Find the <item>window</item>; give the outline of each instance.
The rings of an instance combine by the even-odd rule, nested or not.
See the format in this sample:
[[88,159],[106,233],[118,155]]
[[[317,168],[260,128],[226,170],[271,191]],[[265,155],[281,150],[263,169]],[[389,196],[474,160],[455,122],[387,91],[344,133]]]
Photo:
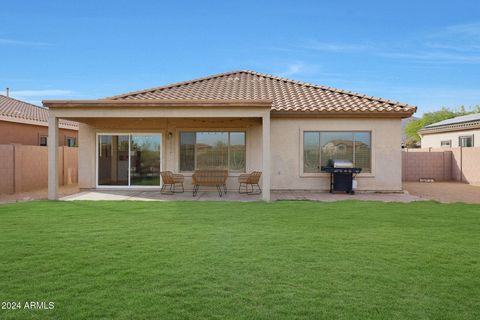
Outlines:
[[65,137],[65,145],[69,147],[74,147],[76,144],[76,139],[73,137]]
[[126,134],[120,135],[98,134],[97,176],[98,186],[160,186],[161,150],[161,136],[156,134]]
[[473,135],[469,135],[471,136],[463,136],[459,137],[459,146],[462,147],[473,147],[474,142],[473,141]]
[[244,172],[246,165],[246,153],[245,132],[180,132],[180,171],[193,171],[197,169],[222,169],[234,172]]
[[39,138],[39,145],[42,146],[47,146],[47,144],[48,136],[45,135],[41,135]]
[[321,172],[321,166],[327,166],[332,160],[347,160],[353,162],[355,167],[361,167],[363,172],[371,172],[371,132],[329,132],[307,131],[304,134],[304,173],[317,173]]
[[451,140],[444,140],[442,141],[441,142],[441,147],[444,148],[450,148],[451,146]]

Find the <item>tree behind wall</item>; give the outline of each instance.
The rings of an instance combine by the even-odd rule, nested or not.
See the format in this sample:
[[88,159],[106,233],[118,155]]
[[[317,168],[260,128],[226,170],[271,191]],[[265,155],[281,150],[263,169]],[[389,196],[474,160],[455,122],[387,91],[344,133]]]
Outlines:
[[407,139],[406,143],[407,147],[413,147],[420,141],[420,137],[417,132],[422,128],[428,125],[441,121],[449,119],[456,117],[474,113],[480,113],[480,104],[467,111],[463,105],[457,111],[443,106],[440,110],[433,112],[424,113],[422,117],[412,121],[407,124],[405,128]]

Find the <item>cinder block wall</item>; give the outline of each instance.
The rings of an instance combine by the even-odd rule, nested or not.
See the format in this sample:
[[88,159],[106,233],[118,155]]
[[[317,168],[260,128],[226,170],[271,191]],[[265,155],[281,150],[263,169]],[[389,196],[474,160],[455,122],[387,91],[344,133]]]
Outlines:
[[[0,145],[0,194],[9,194],[29,191],[47,188],[48,184],[48,154],[47,147],[11,144],[13,145]],[[77,183],[78,179],[78,148],[62,147],[58,147],[59,157],[59,175],[60,185],[73,184]]]
[[462,181],[467,182],[473,185],[480,185],[480,147],[475,147],[473,148],[455,148],[454,155],[456,166],[455,177],[457,181]]
[[402,175],[403,181],[417,181],[421,178],[432,178],[438,181],[456,181],[469,183],[475,185],[480,185],[480,148],[475,147],[473,148],[447,148],[405,149],[402,153]]
[[14,151],[14,145],[0,145],[0,194],[5,193],[9,194],[14,193],[14,163],[13,159]]
[[452,151],[430,152],[426,152],[402,152],[402,164],[403,169],[402,176],[404,181],[417,181],[422,178],[432,178],[438,181],[450,181],[452,178],[451,172],[452,172],[451,166],[452,162]]

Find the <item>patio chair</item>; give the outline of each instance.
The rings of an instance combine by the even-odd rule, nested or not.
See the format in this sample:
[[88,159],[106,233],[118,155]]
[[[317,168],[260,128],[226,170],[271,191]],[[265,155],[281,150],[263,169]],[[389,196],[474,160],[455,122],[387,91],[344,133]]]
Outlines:
[[[253,171],[252,173],[246,174],[242,174],[238,177],[239,187],[239,193],[242,194],[254,195],[255,194],[259,194],[263,193],[259,185],[259,180],[261,176],[262,172],[258,171]],[[257,186],[258,190],[254,191],[254,186]],[[242,191],[242,186],[244,186],[245,190],[246,191]],[[251,191],[249,191],[249,186],[251,187]]]
[[[160,191],[161,194],[167,194],[169,195],[177,193],[183,193],[184,191],[184,176],[181,174],[174,174],[173,172],[169,171],[161,171],[160,174],[162,178],[163,183],[162,187]],[[176,187],[177,185],[181,186],[181,191],[176,191]],[[165,190],[168,185],[169,187],[169,191],[165,191]]]

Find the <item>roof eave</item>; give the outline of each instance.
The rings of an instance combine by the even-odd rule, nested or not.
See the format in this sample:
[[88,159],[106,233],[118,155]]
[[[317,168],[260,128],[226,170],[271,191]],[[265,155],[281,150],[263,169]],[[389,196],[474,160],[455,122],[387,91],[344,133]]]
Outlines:
[[197,99],[193,100],[187,99],[142,99],[120,100],[102,99],[100,100],[46,100],[42,101],[44,106],[50,108],[74,108],[117,107],[234,107],[271,107],[273,101],[269,100],[217,100]]
[[428,127],[425,127],[419,130],[418,133],[423,135],[428,134],[432,134],[444,132],[462,131],[469,130],[480,129],[480,121],[473,121],[471,122],[467,122],[445,125],[432,127],[426,128]]
[[[12,122],[13,123],[23,124],[37,126],[48,127],[48,121],[42,121],[38,120],[6,116],[0,115],[0,121]],[[59,122],[59,128],[64,129],[78,131],[79,127],[76,124],[65,122],[61,120]]]
[[388,111],[329,111],[291,110],[272,110],[272,115],[281,116],[312,117],[310,116],[321,117],[364,117],[373,118],[371,117],[380,118],[407,118],[412,116],[416,112],[410,110],[401,112],[395,111],[396,112]]

